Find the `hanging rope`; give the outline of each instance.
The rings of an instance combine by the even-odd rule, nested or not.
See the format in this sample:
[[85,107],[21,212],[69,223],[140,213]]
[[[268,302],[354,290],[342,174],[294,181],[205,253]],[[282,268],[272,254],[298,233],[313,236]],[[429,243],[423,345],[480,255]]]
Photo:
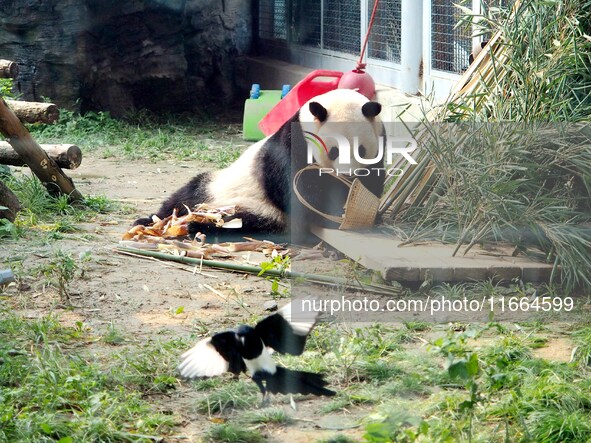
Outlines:
[[379,4],[379,0],[375,0],[371,16],[366,34],[362,48],[359,60],[357,64],[356,71],[362,71],[366,68],[366,63],[363,63],[364,54],[367,47],[368,41],[371,31],[373,24],[374,24],[376,12]]

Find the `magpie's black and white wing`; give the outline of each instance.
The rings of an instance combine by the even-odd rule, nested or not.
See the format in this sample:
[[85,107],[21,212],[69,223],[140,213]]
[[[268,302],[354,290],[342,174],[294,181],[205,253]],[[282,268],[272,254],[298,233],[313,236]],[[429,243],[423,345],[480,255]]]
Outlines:
[[307,337],[310,332],[316,323],[319,312],[313,311],[307,311],[300,309],[294,309],[297,307],[301,308],[301,300],[298,300],[296,305],[293,301],[282,308],[274,314],[260,321],[255,327],[255,331],[263,341],[265,345],[281,353],[285,353],[295,355],[299,355],[303,353]]
[[229,371],[236,374],[245,371],[246,367],[240,351],[238,340],[235,331],[227,331],[199,341],[196,345],[181,356],[181,362],[178,367],[178,371],[183,378],[190,379],[200,377],[210,377],[217,376]]

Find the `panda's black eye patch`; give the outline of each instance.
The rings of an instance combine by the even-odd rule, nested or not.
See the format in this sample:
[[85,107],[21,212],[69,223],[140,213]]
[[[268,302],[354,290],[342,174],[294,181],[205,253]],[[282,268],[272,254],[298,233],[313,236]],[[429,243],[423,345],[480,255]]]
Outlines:
[[331,147],[329,151],[328,156],[331,161],[333,161],[337,159],[339,155],[339,151],[338,148],[333,146],[334,147]]
[[362,145],[361,144],[358,148],[358,153],[361,158],[365,158],[367,152],[366,148]]

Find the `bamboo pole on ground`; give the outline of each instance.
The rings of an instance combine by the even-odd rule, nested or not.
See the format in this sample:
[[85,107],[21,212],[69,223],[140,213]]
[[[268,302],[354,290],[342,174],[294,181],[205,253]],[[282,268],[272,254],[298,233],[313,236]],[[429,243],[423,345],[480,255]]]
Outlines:
[[303,273],[294,271],[273,269],[264,269],[259,266],[250,265],[188,257],[166,253],[140,249],[123,246],[117,246],[115,250],[117,252],[131,254],[139,256],[149,257],[197,266],[203,266],[252,274],[265,277],[269,276],[274,277],[296,279],[300,279],[311,282],[323,284],[343,286],[352,289],[360,290],[377,294],[388,295],[400,294],[401,290],[395,287],[375,284],[364,284],[356,280],[341,277],[324,275]]
[[0,132],[8,137],[8,141],[33,172],[45,186],[50,194],[63,194],[68,195],[71,201],[82,201],[84,196],[76,189],[71,179],[65,175],[61,169],[36,142],[14,113],[7,105],[4,99],[0,97]]

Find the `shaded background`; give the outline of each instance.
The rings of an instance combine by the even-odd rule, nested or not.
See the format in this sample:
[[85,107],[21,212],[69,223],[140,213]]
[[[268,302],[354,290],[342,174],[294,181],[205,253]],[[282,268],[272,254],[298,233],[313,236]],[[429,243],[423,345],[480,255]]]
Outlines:
[[240,74],[239,56],[249,52],[252,39],[251,0],[1,0],[0,5],[0,58],[15,60],[19,64],[20,72],[15,82],[15,90],[24,100],[40,101],[47,97],[60,106],[85,110],[107,110],[117,117],[144,108],[161,112],[194,110],[208,107],[212,101],[221,104],[231,104],[237,96],[235,80]]

